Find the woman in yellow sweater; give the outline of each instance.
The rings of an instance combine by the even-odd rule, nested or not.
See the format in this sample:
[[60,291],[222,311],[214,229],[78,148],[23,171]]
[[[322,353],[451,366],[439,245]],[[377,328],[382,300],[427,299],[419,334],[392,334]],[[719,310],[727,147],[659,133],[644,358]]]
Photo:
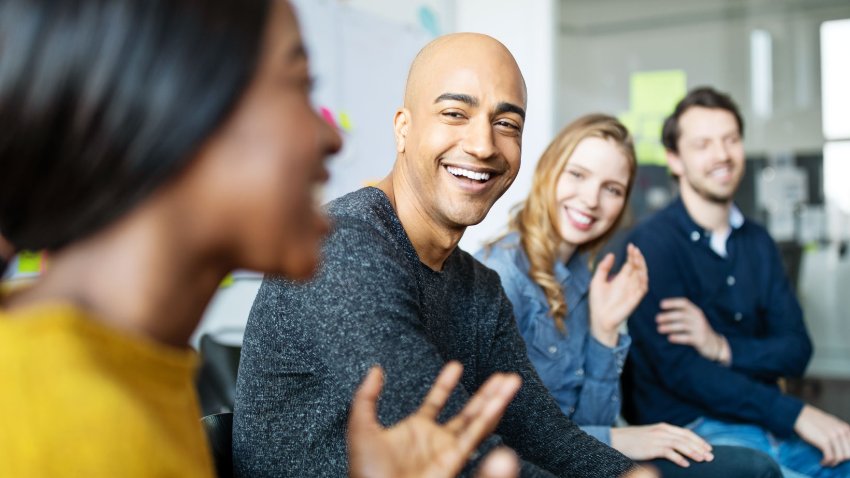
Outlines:
[[[306,280],[318,265],[319,241],[329,226],[313,204],[313,188],[328,178],[323,160],[340,148],[340,137],[311,109],[308,63],[290,6],[282,0],[4,0],[0,6],[0,232],[15,248],[51,251],[51,267],[33,286],[4,296],[0,305],[0,476],[208,477],[213,474],[193,385],[195,358],[186,342],[223,277],[233,268],[249,268]],[[459,417],[442,426],[435,422],[436,413],[460,375],[456,366],[449,366],[419,412],[389,430],[378,426],[373,409],[380,386],[380,373],[371,373],[353,405],[351,455],[353,475],[402,476],[411,471],[451,477],[478,441],[491,429],[519,385],[516,377],[496,376]]]

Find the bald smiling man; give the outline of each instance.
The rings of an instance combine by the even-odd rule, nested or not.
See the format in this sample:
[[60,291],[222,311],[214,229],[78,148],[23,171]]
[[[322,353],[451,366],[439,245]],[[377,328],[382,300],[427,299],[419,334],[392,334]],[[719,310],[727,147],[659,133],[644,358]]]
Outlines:
[[422,49],[411,67],[402,108],[393,117],[398,156],[390,174],[375,187],[364,188],[331,202],[327,207],[335,227],[324,248],[324,259],[316,279],[305,285],[270,277],[263,282],[248,320],[239,373],[234,426],[234,460],[239,476],[341,477],[347,475],[345,434],[350,402],[357,386],[372,365],[380,364],[387,374],[377,414],[384,426],[394,424],[416,410],[444,363],[457,359],[464,367],[461,385],[452,394],[441,416],[454,416],[490,374],[499,371],[517,372],[524,383],[493,435],[483,443],[461,476],[468,476],[488,450],[505,443],[521,456],[521,476],[613,477],[635,467],[631,461],[582,432],[557,407],[530,364],[498,276],[456,246],[467,227],[481,222],[495,201],[508,189],[518,173],[527,100],[524,80],[514,58],[500,42],[480,34],[456,34],[439,38]]

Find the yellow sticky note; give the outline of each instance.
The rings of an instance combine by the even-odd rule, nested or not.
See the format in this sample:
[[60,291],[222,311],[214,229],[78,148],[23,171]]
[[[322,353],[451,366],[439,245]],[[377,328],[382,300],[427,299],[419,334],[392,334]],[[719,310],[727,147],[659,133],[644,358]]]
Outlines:
[[39,252],[23,251],[18,254],[18,273],[38,273],[41,271],[42,257],[42,253]]
[[667,165],[665,153],[663,146],[656,141],[642,141],[636,144],[636,153],[639,165],[654,165],[665,166]]
[[682,70],[660,70],[635,73],[631,75],[630,88],[631,109],[632,113],[667,115],[672,112],[677,102],[683,98],[687,91],[686,73]]
[[342,129],[346,132],[349,132],[354,128],[350,116],[345,112],[340,112],[338,116],[339,124]]
[[637,115],[631,111],[627,111],[620,114],[618,116],[619,121],[629,130],[634,138],[637,128]]
[[234,284],[235,280],[232,273],[230,273],[225,276],[225,278],[221,281],[220,286],[221,288],[225,288],[230,286]]

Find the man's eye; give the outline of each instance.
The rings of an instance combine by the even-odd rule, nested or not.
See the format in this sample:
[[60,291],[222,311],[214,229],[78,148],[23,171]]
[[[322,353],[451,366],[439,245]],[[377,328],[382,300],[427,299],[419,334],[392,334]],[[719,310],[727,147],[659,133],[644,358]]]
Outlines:
[[503,127],[519,131],[519,126],[511,122],[507,121],[499,121],[495,123],[497,127],[498,126]]

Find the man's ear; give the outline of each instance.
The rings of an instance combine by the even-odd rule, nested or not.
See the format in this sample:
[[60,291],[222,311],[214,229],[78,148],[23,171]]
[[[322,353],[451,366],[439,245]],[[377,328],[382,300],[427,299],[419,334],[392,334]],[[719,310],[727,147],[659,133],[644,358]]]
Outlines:
[[406,141],[411,121],[410,112],[407,108],[401,108],[396,111],[394,118],[394,130],[396,145],[396,149],[397,153],[405,153]]
[[678,177],[682,177],[684,173],[684,169],[681,158],[677,153],[669,150],[665,150],[666,158],[668,166],[672,174]]

